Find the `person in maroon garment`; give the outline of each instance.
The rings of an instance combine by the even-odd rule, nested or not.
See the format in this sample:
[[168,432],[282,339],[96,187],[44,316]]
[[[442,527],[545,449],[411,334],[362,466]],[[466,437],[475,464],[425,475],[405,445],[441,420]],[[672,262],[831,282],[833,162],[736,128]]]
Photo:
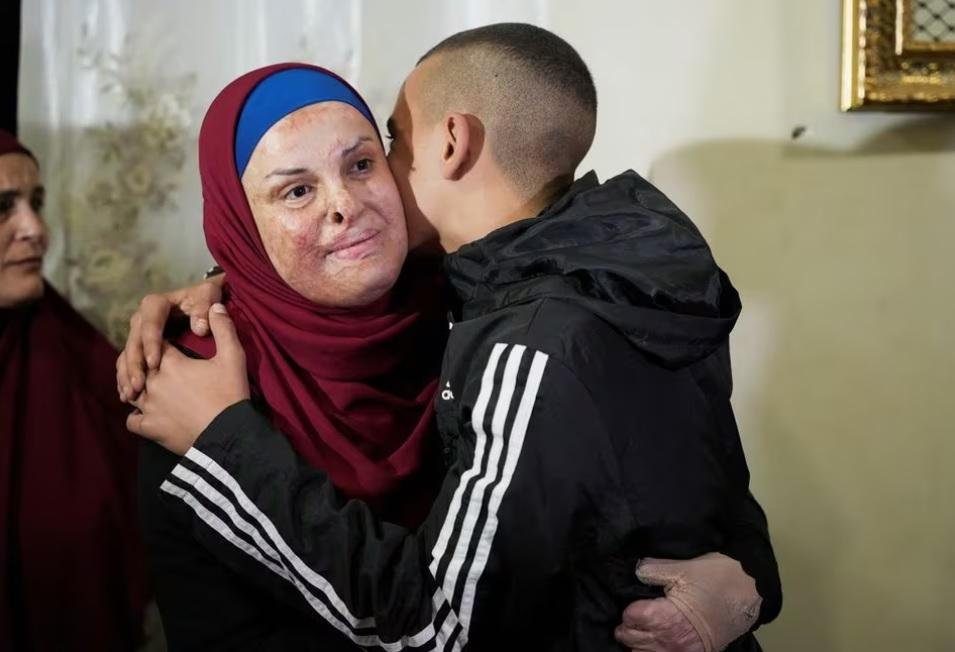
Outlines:
[[[345,495],[370,502],[391,520],[417,526],[429,509],[438,484],[421,479],[427,447],[434,433],[433,401],[447,329],[438,265],[407,260],[407,234],[396,186],[386,164],[376,126],[365,101],[339,77],[321,68],[281,63],[246,74],[223,91],[206,116],[200,142],[200,168],[204,184],[204,228],[210,252],[228,276],[228,307],[234,314],[250,360],[250,378],[277,425],[284,430],[305,462],[327,471]],[[228,142],[249,132],[273,131],[257,112],[270,112],[276,91],[292,94],[292,105],[301,107],[273,132],[284,136],[270,161],[268,183],[253,187],[246,176],[223,172],[234,165]],[[288,161],[300,162],[313,151],[329,154],[323,188],[313,192]],[[316,226],[312,216],[318,209],[312,196],[322,194],[343,204],[324,208],[344,215]],[[202,358],[214,355],[214,341],[187,333],[179,342]],[[313,143],[300,136],[311,125],[317,134]],[[244,107],[235,130],[236,106]],[[252,157],[246,163],[251,170],[261,157]]]
[[[407,231],[397,188],[387,166],[380,136],[365,101],[336,75],[314,66],[281,64],[244,74],[221,93],[205,116],[199,144],[204,206],[204,231],[209,249],[228,277],[225,300],[233,314],[249,360],[246,383],[307,465],[326,470],[346,497],[367,501],[381,517],[413,528],[427,516],[442,477],[434,427],[433,402],[447,328],[437,265],[432,261],[407,261]],[[194,541],[184,515],[161,504],[160,485],[179,458],[151,442],[143,442],[139,460],[139,494],[143,533],[166,637],[171,649],[312,649],[323,644],[291,610],[284,609],[241,574],[234,573]],[[185,333],[173,340],[188,356],[215,359],[213,340]],[[239,163],[232,155],[229,141],[268,131],[261,146]],[[294,109],[284,122],[269,106],[275,97],[289,99]],[[240,172],[266,166],[251,184]],[[321,210],[338,213],[325,221],[313,218]]]
[[125,431],[125,411],[111,390],[116,350],[43,279],[41,268],[49,237],[41,215],[44,197],[37,160],[13,135],[0,130],[0,650],[133,650],[140,641],[148,590],[135,511],[135,448]]

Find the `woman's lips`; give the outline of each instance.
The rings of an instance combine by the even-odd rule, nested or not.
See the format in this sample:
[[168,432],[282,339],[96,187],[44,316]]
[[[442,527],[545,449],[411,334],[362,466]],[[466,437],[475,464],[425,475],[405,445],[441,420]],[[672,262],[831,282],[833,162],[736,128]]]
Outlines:
[[340,242],[336,243],[331,246],[329,255],[336,258],[344,260],[359,260],[378,248],[380,231],[374,230],[365,230],[355,235],[340,239]]
[[25,271],[36,271],[40,269],[43,261],[42,257],[30,257],[17,260],[8,261],[2,265],[5,267],[13,267]]

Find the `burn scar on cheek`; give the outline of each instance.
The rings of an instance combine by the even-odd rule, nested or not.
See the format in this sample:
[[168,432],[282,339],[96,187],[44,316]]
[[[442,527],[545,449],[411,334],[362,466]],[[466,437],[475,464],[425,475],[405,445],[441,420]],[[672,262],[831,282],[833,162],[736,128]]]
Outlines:
[[321,220],[313,218],[307,219],[300,215],[281,213],[276,216],[283,237],[293,249],[301,254],[308,254],[319,250],[321,240],[320,236],[321,230],[320,224]]
[[316,248],[316,243],[317,239],[310,231],[300,231],[293,234],[293,240],[296,250],[305,252]]

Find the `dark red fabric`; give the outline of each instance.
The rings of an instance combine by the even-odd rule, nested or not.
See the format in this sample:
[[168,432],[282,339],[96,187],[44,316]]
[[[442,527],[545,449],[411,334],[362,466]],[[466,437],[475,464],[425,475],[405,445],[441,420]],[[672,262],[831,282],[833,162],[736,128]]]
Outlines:
[[[397,519],[420,518],[427,503],[421,480],[422,467],[433,432],[433,401],[447,328],[443,318],[437,270],[422,272],[408,267],[394,290],[373,305],[354,310],[331,309],[316,305],[295,292],[278,276],[265,251],[234,164],[234,132],[244,101],[256,84],[274,72],[294,67],[321,69],[301,64],[280,64],[250,72],[228,85],[213,102],[204,119],[199,138],[199,158],[204,201],[204,227],[208,249],[225,272],[228,285],[228,305],[247,353],[249,373],[254,387],[272,410],[273,420],[303,458],[324,471],[346,496],[364,499],[375,505],[417,505],[413,511],[399,510]],[[179,343],[201,355],[212,356],[211,341],[186,335]]]
[[28,155],[35,160],[34,155],[25,147],[24,147],[14,135],[4,129],[0,129],[0,155],[11,153],[22,153]]
[[135,511],[135,439],[125,431],[125,410],[115,394],[115,349],[48,285],[41,300],[24,308],[0,311],[0,564],[0,650],[132,650],[139,639],[146,594],[143,555]]

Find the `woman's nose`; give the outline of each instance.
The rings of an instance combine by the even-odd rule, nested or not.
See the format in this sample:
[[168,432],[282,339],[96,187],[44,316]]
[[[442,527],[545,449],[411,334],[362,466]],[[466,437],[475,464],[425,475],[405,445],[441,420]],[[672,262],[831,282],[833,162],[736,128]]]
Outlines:
[[357,212],[357,203],[352,195],[347,188],[340,188],[335,194],[330,206],[330,220],[333,224],[340,225],[349,223],[354,220]]
[[32,240],[40,242],[44,239],[46,229],[44,221],[38,212],[26,202],[17,212],[17,223],[16,238],[20,240]]

